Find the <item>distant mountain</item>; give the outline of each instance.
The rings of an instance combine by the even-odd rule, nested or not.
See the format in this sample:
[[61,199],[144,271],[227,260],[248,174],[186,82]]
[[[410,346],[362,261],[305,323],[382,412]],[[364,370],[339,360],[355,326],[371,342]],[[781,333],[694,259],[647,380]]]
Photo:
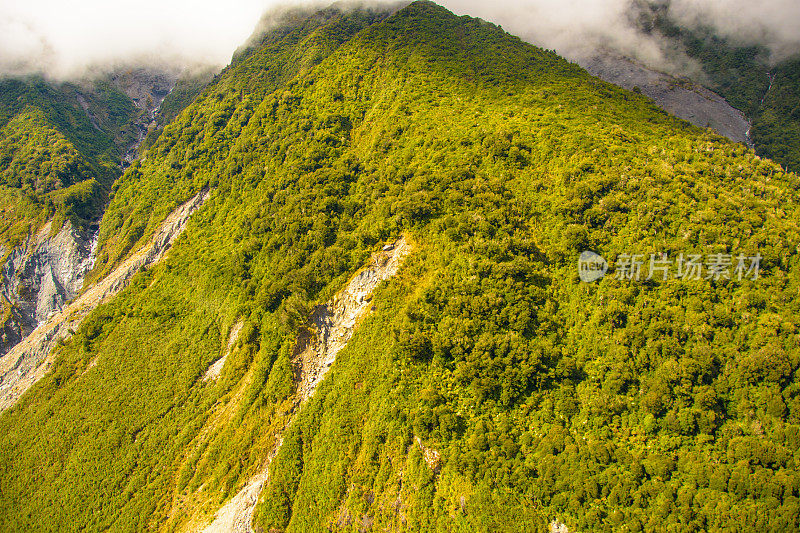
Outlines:
[[[690,58],[696,59],[702,67],[701,79],[695,79],[721,95],[733,106],[742,111],[752,124],[750,135],[757,153],[762,156],[771,158],[795,172],[800,169],[800,72],[800,56],[796,55],[772,63],[768,49],[758,46],[744,46],[718,35],[710,27],[695,29],[682,27],[679,23],[669,18],[665,3],[656,3],[650,16],[642,19],[642,23],[680,46]],[[691,76],[696,73],[686,73]]]
[[608,52],[578,61],[588,72],[605,80],[630,90],[641,93],[651,98],[662,109],[701,128],[709,127],[718,133],[734,141],[754,147],[750,135],[752,126],[743,112],[731,106],[724,98],[701,85],[685,77],[677,77],[654,69],[628,58]]
[[[0,228],[0,255],[3,265],[0,271],[0,354],[4,354],[37,326],[78,294],[91,258],[100,219],[108,202],[111,187],[126,165],[138,156],[140,145],[149,132],[156,129],[160,105],[174,87],[177,74],[161,69],[129,68],[73,82],[54,82],[35,76],[0,79],[0,208],[3,212]],[[189,104],[179,101],[174,108]]]
[[[800,391],[796,377],[800,362],[800,177],[745,147],[661,111],[647,96],[606,83],[555,54],[527,44],[492,24],[422,1],[391,9],[343,8],[286,11],[269,21],[163,130],[112,186],[100,226],[96,253],[83,293],[0,361],[0,530],[5,531],[614,531],[794,531],[800,529]],[[34,153],[61,141],[58,128],[42,126],[42,132],[8,143]],[[54,154],[83,173],[93,165],[74,142]],[[32,187],[68,186],[57,169],[30,182]],[[31,110],[11,126],[24,129],[49,115]],[[583,283],[578,260],[592,272],[595,282]]]
[[661,72],[658,67],[625,57],[612,49],[599,49],[596,54],[579,59],[579,63],[592,74],[630,90],[637,90],[651,98],[663,109],[700,127],[709,127],[732,140],[752,146],[758,155],[772,159],[795,172],[800,167],[800,56],[796,55],[773,62],[768,50],[761,46],[745,46],[720,36],[712,27],[688,28],[670,17],[670,2],[643,0],[631,3],[630,16],[638,30],[661,42],[664,49],[678,51],[696,62],[700,69],[686,67],[686,71]]

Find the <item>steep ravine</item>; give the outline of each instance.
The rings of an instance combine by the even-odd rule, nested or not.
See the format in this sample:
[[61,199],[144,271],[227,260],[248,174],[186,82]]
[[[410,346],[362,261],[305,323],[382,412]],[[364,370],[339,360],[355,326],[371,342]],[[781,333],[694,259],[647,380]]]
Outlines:
[[80,325],[84,318],[98,306],[120,292],[140,269],[150,267],[161,259],[174,241],[184,230],[192,214],[203,205],[211,194],[206,189],[173,211],[164,221],[149,242],[120,265],[102,280],[91,286],[74,301],[57,312],[14,347],[0,359],[0,412],[15,404],[22,394],[46,374],[53,364],[52,351],[58,341],[68,339]]
[[143,68],[138,68],[112,74],[111,79],[113,83],[129,97],[139,112],[131,125],[135,137],[126,148],[121,161],[123,168],[129,166],[138,156],[140,147],[151,128],[156,126],[157,115],[164,100],[175,86],[178,79],[178,72],[174,70],[151,70]]
[[674,77],[639,64],[627,58],[607,54],[581,60],[580,64],[591,74],[609,82],[629,90],[637,88],[665,111],[702,128],[710,127],[718,133],[735,142],[752,145],[749,138],[750,123],[741,111],[732,107],[724,98],[710,90],[686,79]]
[[68,220],[57,234],[51,234],[51,223],[47,223],[39,232],[28,237],[24,243],[11,251],[0,266],[0,299],[11,311],[0,333],[0,358],[38,326],[60,310],[77,295],[83,284],[85,273],[92,268],[97,236],[96,227],[87,232],[75,227]]
[[[75,298],[83,286],[85,274],[93,265],[98,228],[96,223],[86,230],[74,227],[69,221],[59,229],[53,227],[51,221],[29,236],[22,244],[10,250],[0,249],[0,358],[56,312],[61,311],[69,301]],[[163,101],[175,85],[178,75],[176,69],[139,67],[115,71],[102,78],[99,84],[108,83],[126,96],[138,111],[125,126],[117,125],[119,131],[108,131],[108,116],[101,116],[105,111],[90,103],[101,97],[95,85],[85,80],[76,86],[77,101],[96,130],[115,135],[115,141],[121,152],[121,165],[125,167],[138,156],[139,147],[154,122]]]
[[767,75],[769,79],[769,84],[767,89],[764,93],[760,101],[760,102],[759,106],[763,106],[766,100],[766,99],[773,87],[775,76],[776,75],[771,72],[770,71]]
[[395,276],[413,247],[404,236],[372,256],[370,263],[353,277],[345,288],[324,305],[317,306],[299,336],[293,352],[292,360],[296,390],[293,402],[293,415],[289,417],[282,431],[276,437],[276,446],[268,456],[262,470],[256,475],[224,506],[216,513],[211,524],[200,530],[206,533],[249,533],[253,531],[251,523],[256,503],[263,488],[269,482],[269,467],[282,443],[282,435],[291,425],[307,400],[312,397],[317,387],[335,362],[337,354],[346,346],[362,320],[369,311],[373,293],[380,283]]

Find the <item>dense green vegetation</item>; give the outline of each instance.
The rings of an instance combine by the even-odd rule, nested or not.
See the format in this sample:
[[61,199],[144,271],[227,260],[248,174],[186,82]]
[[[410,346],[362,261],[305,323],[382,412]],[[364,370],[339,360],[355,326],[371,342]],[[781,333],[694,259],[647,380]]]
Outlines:
[[0,245],[14,246],[55,216],[54,231],[68,218],[78,227],[99,220],[112,183],[119,175],[120,149],[131,141],[132,131],[125,130],[136,111],[130,99],[105,80],[99,80],[85,87],[67,83],[49,82],[34,76],[22,79],[0,79],[0,209],[4,213],[0,225]]
[[173,121],[181,111],[189,105],[215,77],[216,69],[207,67],[198,67],[194,69],[188,69],[180,75],[173,88],[163,101],[159,109],[156,121],[156,126],[150,131],[140,147],[140,151],[144,151],[155,143],[166,125]]
[[765,96],[758,118],[753,123],[752,135],[757,141],[757,147],[761,154],[784,164],[789,169],[797,173],[800,168],[800,57],[780,63],[771,71],[772,87]]
[[[553,54],[537,49],[480,20],[455,16],[430,2],[417,2],[395,13],[327,11],[290,22],[268,33],[221,74],[162,134],[154,146],[117,181],[101,229],[98,277],[145,241],[173,208],[208,186],[213,194],[160,265],[138,275],[124,292],[91,315],[71,340],[59,348],[55,368],[12,409],[0,415],[0,530],[116,531],[177,530],[200,524],[262,467],[288,417],[293,393],[291,353],[297,333],[292,311],[330,299],[383,243],[407,232],[416,249],[399,275],[378,289],[373,310],[285,435],[255,512],[255,526],[266,532],[404,528],[426,531],[537,531],[555,516],[577,531],[797,530],[800,525],[800,389],[797,380],[800,217],[799,178],[737,145],[664,114],[645,98],[602,82]],[[611,259],[622,253],[761,253],[763,276],[756,281],[622,281],[610,276],[595,285],[580,284],[575,262],[585,248]],[[218,382],[201,380],[208,366],[225,353],[230,329],[241,319],[245,324]],[[442,454],[439,466],[426,464],[422,446]]]
[[[130,99],[106,80],[101,79],[86,87],[65,83],[48,82],[39,77],[32,76],[24,79],[10,78],[0,80],[0,118],[2,125],[27,107],[35,107],[42,111],[49,122],[63,135],[86,157],[114,168],[119,162],[120,148],[129,144],[135,133],[122,131],[130,122],[136,111]],[[117,177],[109,170],[109,181]]]
[[71,185],[91,177],[92,171],[71,143],[62,135],[48,124],[42,112],[35,108],[27,108],[15,117],[5,126],[0,139],[0,184],[6,187],[18,188],[26,192],[42,194]]
[[727,99],[732,106],[742,111],[752,123],[751,138],[758,154],[773,159],[794,172],[800,171],[800,112],[797,105],[800,100],[800,58],[794,57],[771,64],[768,50],[759,46],[742,46],[715,35],[711,29],[690,30],[678,26],[667,18],[664,11],[657,12],[654,26],[670,38],[675,39],[684,46],[688,55],[699,61],[708,80],[699,80]]
[[[285,15],[283,24],[273,31],[255,37],[255,42],[262,45],[242,49],[212,87],[208,88],[200,99],[206,105],[193,105],[166,128],[157,145],[144,155],[146,171],[160,173],[173,186],[166,188],[159,186],[139,189],[123,185],[139,181],[144,174],[141,163],[136,162],[114,188],[116,199],[104,219],[100,234],[100,247],[94,277],[101,277],[120,261],[137,241],[147,239],[165,216],[181,202],[186,200],[204,185],[215,185],[218,181],[210,162],[225,163],[221,172],[229,176],[239,171],[241,164],[227,160],[228,145],[245,124],[255,104],[302,72],[316,65],[350,37],[387,14],[368,11],[357,11],[343,18],[336,9],[326,9],[311,17],[300,11],[290,11]],[[175,146],[193,146],[181,152]],[[353,126],[343,123],[338,128],[345,129]]]
[[100,217],[107,192],[96,179],[106,174],[95,165],[91,163],[58,131],[51,125],[39,108],[26,107],[0,129],[0,208],[4,212],[0,225],[0,243],[16,245],[39,226],[56,215],[58,228],[68,217],[77,225],[84,225]]

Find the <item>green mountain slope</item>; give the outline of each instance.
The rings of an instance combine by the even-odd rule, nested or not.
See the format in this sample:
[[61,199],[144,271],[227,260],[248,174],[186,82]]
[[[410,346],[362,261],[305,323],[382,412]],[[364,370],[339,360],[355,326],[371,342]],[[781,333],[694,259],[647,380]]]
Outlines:
[[124,131],[136,111],[130,99],[107,80],[101,79],[85,86],[68,83],[49,82],[39,77],[31,76],[27,78],[11,78],[0,80],[0,118],[3,124],[28,106],[39,108],[51,123],[86,157],[111,165],[118,165],[121,146],[131,143],[133,132]]
[[4,213],[0,234],[0,244],[15,246],[45,223],[58,211],[61,222],[68,216],[78,225],[97,220],[101,214],[111,185],[119,173],[120,146],[129,141],[122,131],[134,114],[134,106],[126,96],[106,83],[99,81],[93,89],[83,89],[75,85],[50,83],[35,77],[25,79],[0,79],[0,194],[0,207]]
[[[18,220],[20,231],[13,235],[0,234],[0,244],[17,244],[18,238],[36,230],[48,217],[47,211],[48,199],[44,197],[42,187],[27,187],[32,167],[60,168],[61,177],[73,182],[92,177],[100,187],[93,187],[92,204],[105,205],[112,184],[121,174],[120,162],[129,150],[136,154],[138,131],[149,123],[152,109],[164,96],[173,82],[173,74],[167,70],[155,67],[151,69],[123,68],[71,82],[47,80],[39,76],[0,79],[0,141],[4,147],[0,170],[7,178],[0,182],[0,190],[9,219]],[[187,76],[166,103],[165,111],[159,116],[161,128],[182,110],[203,87],[210,75],[198,73],[196,77]],[[63,164],[65,150],[71,153],[70,157],[79,168]],[[61,188],[63,179],[50,182],[47,192]],[[32,149],[28,142],[33,138],[41,146]],[[91,214],[92,222],[96,222],[102,211]],[[53,143],[56,153],[42,143]],[[41,216],[32,216],[31,212],[38,210]],[[81,211],[81,206],[76,205],[73,210]]]
[[719,38],[711,28],[689,29],[681,27],[667,17],[667,3],[650,5],[654,17],[651,24],[666,36],[684,46],[688,55],[698,60],[708,80],[699,80],[727,99],[731,105],[743,112],[752,124],[750,136],[757,153],[761,156],[771,158],[796,173],[800,167],[800,112],[797,107],[800,96],[800,57],[794,56],[771,65],[768,50],[760,46],[743,46],[729,39]]
[[103,175],[81,155],[71,143],[52,126],[38,108],[29,107],[10,120],[0,131],[0,207],[4,214],[0,228],[0,242],[17,245],[34,229],[57,214],[62,221],[68,216],[83,222],[98,219],[102,211],[102,187],[95,177]]
[[752,135],[757,141],[762,154],[784,164],[788,168],[795,172],[800,168],[800,57],[780,62],[769,74],[770,84],[763,96],[760,110],[753,124]]
[[[92,314],[59,353],[53,370],[0,418],[0,530],[186,530],[202,526],[259,471],[281,441],[253,516],[258,531],[384,530],[537,531],[555,517],[576,531],[736,529],[794,530],[800,526],[800,389],[797,383],[800,279],[798,177],[732,143],[666,115],[642,97],[599,81],[554,54],[537,49],[483,21],[456,16],[430,2],[416,2],[394,13],[327,10],[273,30],[221,74],[162,134],[154,146],[117,181],[102,226],[96,279],[140,246],[173,208],[208,186],[213,194],[160,265],[138,275],[124,292]],[[294,414],[293,348],[312,307],[334,296],[376,250],[405,233],[415,246],[398,276],[378,287],[371,309],[313,397]],[[586,248],[612,259],[621,254],[762,254],[763,275],[758,280],[604,280],[591,286],[578,281],[577,257]],[[229,337],[243,323],[218,380],[202,379],[209,366],[227,352]]]
[[140,148],[140,152],[144,152],[148,148],[153,145],[162,132],[164,127],[175,119],[179,113],[191,103],[215,77],[218,69],[211,67],[199,67],[195,69],[188,69],[178,77],[174,87],[164,99],[158,111],[155,126],[149,131]]

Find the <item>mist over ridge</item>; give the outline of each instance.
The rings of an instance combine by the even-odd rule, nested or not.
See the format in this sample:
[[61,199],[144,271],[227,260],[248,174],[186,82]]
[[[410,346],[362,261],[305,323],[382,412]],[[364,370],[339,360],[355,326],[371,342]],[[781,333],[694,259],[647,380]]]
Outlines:
[[[154,65],[164,68],[182,68],[193,65],[225,66],[238,46],[243,44],[261,19],[263,26],[271,11],[280,12],[288,7],[323,7],[331,3],[324,1],[235,0],[231,2],[174,0],[163,1],[147,0],[136,2],[125,0],[110,5],[96,0],[82,0],[66,3],[49,0],[33,0],[19,4],[4,3],[0,9],[0,75],[11,76],[41,74],[53,79],[73,79],[126,65]],[[638,22],[642,14],[658,8],[675,22],[689,28],[708,27],[720,36],[742,45],[761,45],[770,51],[770,60],[777,61],[800,51],[800,3],[790,0],[767,0],[757,3],[740,0],[569,0],[562,2],[548,0],[498,1],[489,3],[477,0],[440,0],[441,5],[458,14],[478,17],[501,25],[508,31],[536,45],[555,51],[574,61],[602,50],[631,57],[667,72],[694,73],[700,68],[676,46],[657,33],[644,31]],[[368,5],[390,5],[389,1],[371,0]]]

